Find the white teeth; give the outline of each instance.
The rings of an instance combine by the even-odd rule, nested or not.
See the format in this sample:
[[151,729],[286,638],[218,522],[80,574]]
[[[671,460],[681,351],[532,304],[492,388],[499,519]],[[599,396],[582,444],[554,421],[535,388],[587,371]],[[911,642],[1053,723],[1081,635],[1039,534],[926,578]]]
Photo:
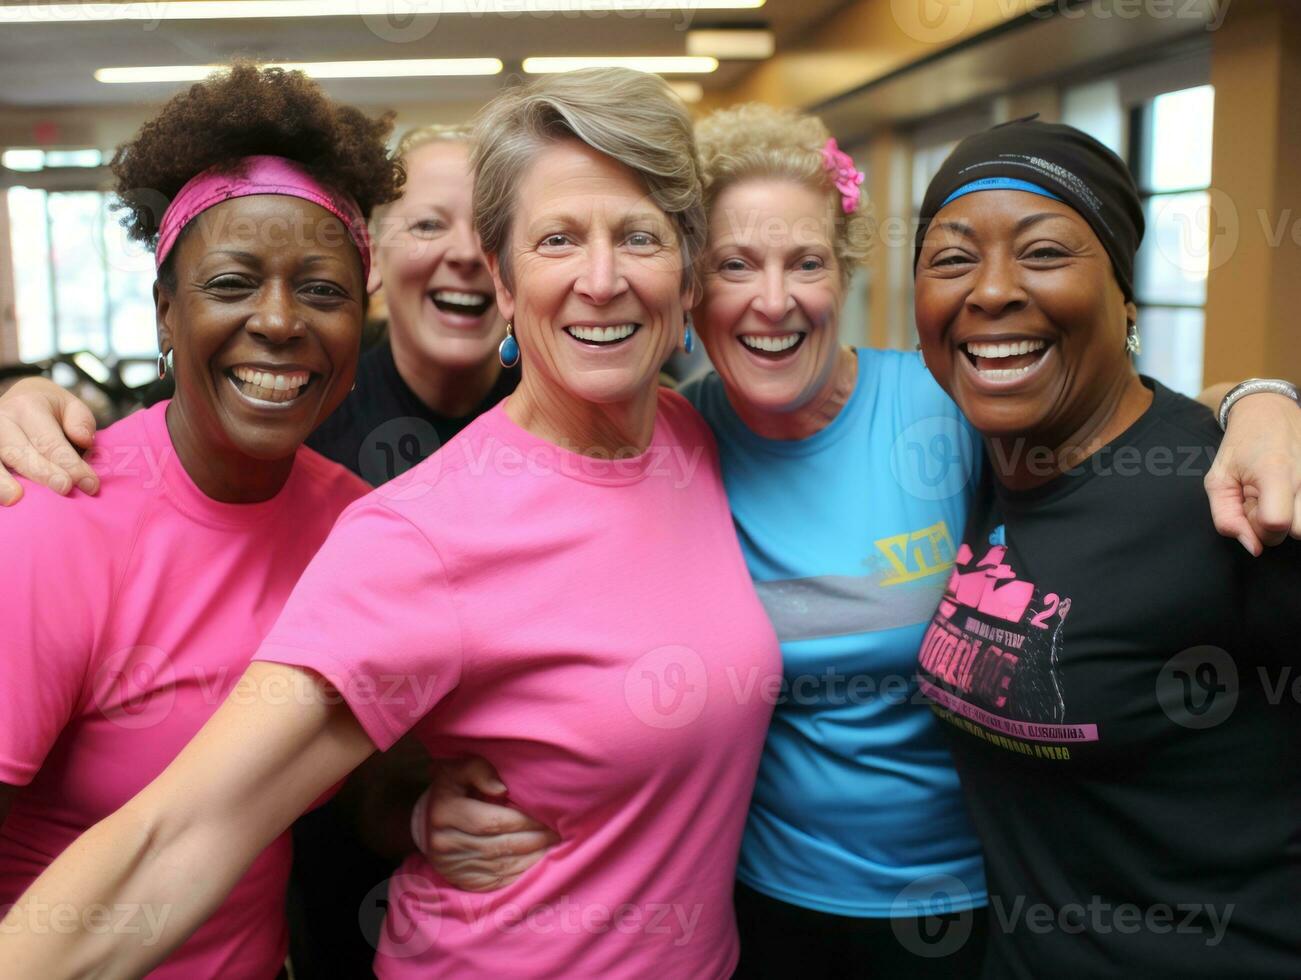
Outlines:
[[231,375],[248,387],[243,391],[247,396],[273,401],[288,401],[297,396],[310,377],[308,372],[294,372],[287,374],[279,374],[238,366],[231,369]]
[[804,334],[797,332],[791,334],[776,336],[742,335],[740,339],[746,346],[752,349],[768,352],[781,352],[789,349],[797,343]]
[[1019,368],[1007,369],[980,369],[979,373],[981,377],[992,379],[1008,379],[1021,376],[1032,370],[1033,365]]
[[1027,354],[1041,349],[1046,346],[1046,341],[1036,339],[1010,342],[990,343],[969,342],[965,344],[966,351],[974,356],[985,358],[1002,358]]
[[433,297],[440,302],[466,306],[474,306],[481,305],[490,298],[486,293],[467,292],[448,290],[438,290],[433,293]]
[[577,339],[585,341],[603,343],[619,341],[632,335],[636,328],[635,324],[630,323],[614,326],[570,326],[565,329]]

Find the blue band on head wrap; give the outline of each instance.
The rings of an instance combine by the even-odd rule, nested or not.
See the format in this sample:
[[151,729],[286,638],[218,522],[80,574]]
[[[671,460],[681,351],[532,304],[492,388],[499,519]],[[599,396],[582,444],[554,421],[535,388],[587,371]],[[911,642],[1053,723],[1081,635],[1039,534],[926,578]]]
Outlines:
[[1062,198],[1038,185],[1027,181],[1006,177],[989,177],[972,181],[960,187],[945,198],[941,204],[941,208],[956,199],[976,191],[1001,190],[1012,190],[1028,192],[1061,202]]

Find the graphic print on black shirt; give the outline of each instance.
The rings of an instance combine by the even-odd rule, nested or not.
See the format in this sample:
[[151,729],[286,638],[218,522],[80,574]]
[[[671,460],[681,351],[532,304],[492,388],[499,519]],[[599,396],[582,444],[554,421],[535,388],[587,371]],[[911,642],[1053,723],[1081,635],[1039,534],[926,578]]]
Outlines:
[[966,542],[960,548],[944,596],[923,641],[919,658],[923,670],[946,682],[952,694],[922,677],[922,691],[949,710],[994,731],[1017,738],[1040,742],[1097,741],[1097,724],[1065,725],[1065,700],[1060,665],[1060,652],[1071,599],[1021,580],[1005,560],[1004,528],[1000,524],[990,536],[988,550],[978,556]]

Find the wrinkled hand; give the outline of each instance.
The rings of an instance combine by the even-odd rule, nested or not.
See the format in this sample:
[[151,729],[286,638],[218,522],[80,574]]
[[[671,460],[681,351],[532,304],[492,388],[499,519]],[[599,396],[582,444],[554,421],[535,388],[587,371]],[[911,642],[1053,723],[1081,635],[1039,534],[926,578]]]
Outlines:
[[424,801],[427,808],[427,841],[422,850],[436,871],[451,884],[464,891],[487,892],[507,887],[541,859],[561,839],[555,832],[510,806],[490,799],[504,800],[507,790],[490,763],[478,756],[464,759],[435,761],[434,777]]
[[81,458],[76,447],[87,449],[91,446],[95,429],[95,418],[86,405],[69,392],[48,379],[28,378],[18,382],[0,399],[0,505],[12,505],[22,498],[22,486],[9,474],[10,470],[62,494],[68,494],[74,485],[86,493],[93,494],[99,490],[99,479],[91,467]]
[[1289,535],[1301,539],[1301,407],[1285,396],[1261,392],[1242,398],[1230,412],[1228,428],[1216,459],[1204,482],[1211,504],[1213,521],[1220,534],[1237,539],[1255,557],[1267,546],[1279,544]]

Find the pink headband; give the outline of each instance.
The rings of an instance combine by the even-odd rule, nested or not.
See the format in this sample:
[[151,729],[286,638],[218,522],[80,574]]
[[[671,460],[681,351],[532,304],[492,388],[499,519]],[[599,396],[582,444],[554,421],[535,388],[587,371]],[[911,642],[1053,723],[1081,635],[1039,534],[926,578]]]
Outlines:
[[162,217],[156,251],[156,268],[160,268],[175,244],[182,230],[204,211],[227,200],[242,197],[268,194],[296,197],[316,204],[339,218],[344,224],[361,257],[364,279],[368,278],[371,262],[371,244],[365,220],[357,203],[350,195],[332,192],[309,174],[301,164],[279,156],[256,155],[242,158],[231,173],[227,167],[209,169],[190,179],[175,196]]

